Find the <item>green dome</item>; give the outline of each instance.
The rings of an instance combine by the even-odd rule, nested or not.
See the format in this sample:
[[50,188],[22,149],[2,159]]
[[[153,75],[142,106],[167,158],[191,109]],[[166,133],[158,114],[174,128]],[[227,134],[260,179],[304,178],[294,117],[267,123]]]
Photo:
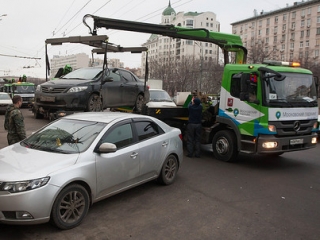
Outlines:
[[171,4],[169,0],[169,4],[167,8],[163,11],[162,15],[167,16],[173,15],[172,14],[172,13],[176,14],[175,10],[171,7]]

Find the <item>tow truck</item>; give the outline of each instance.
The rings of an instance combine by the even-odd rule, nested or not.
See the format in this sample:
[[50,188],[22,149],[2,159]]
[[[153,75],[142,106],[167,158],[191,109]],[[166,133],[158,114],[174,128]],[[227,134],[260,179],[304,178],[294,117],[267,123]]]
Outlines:
[[[239,153],[254,154],[268,154],[272,156],[277,156],[287,152],[304,150],[314,148],[317,143],[318,105],[317,100],[317,83],[311,71],[301,68],[299,64],[294,62],[266,61],[260,64],[247,64],[247,50],[243,45],[240,36],[236,35],[210,31],[206,29],[196,28],[191,29],[172,25],[162,25],[108,18],[88,14],[84,16],[83,21],[93,36],[97,35],[98,28],[102,28],[163,35],[178,39],[186,39],[212,43],[218,45],[224,53],[224,61],[225,65],[221,85],[219,105],[216,110],[211,110],[211,117],[203,123],[202,134],[202,144],[212,144],[214,158],[228,162],[236,160]],[[187,110],[186,105],[182,108],[174,109],[169,108],[151,109],[146,109],[144,113],[169,122],[174,126],[187,123]],[[92,28],[86,22],[89,17],[93,20]],[[234,55],[234,62],[230,64],[230,54]]]

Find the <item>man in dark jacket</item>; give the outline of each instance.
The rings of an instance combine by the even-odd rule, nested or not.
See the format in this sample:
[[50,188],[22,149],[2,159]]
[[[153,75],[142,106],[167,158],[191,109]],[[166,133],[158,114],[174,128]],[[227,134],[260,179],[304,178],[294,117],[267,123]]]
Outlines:
[[4,129],[8,131],[7,138],[8,144],[10,145],[20,141],[26,138],[26,133],[24,123],[24,118],[20,110],[18,109],[20,108],[22,104],[22,100],[21,96],[17,95],[15,95],[12,99],[13,104],[9,105],[6,110],[5,116]]
[[194,156],[199,158],[200,156],[201,131],[202,109],[204,107],[202,107],[200,99],[196,97],[193,97],[192,100],[188,105],[189,117],[187,129],[187,157],[193,157],[194,154]]

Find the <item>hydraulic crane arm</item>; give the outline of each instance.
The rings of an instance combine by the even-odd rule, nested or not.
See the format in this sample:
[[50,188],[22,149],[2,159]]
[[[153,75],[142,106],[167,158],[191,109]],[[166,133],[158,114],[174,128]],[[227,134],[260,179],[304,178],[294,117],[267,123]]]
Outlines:
[[[240,36],[236,35],[210,31],[206,29],[202,28],[183,28],[178,26],[170,25],[163,25],[140,22],[106,18],[101,17],[88,14],[83,17],[83,23],[89,28],[91,35],[97,35],[97,28],[115,29],[120,30],[153,34],[157,34],[159,35],[166,36],[178,39],[184,39],[208,42],[218,45],[224,52],[224,56],[225,64],[229,62],[228,55],[229,52],[233,52],[236,53],[236,63],[241,64],[246,62],[247,53],[247,49],[243,45]],[[92,18],[94,22],[93,29],[86,23],[86,18]]]

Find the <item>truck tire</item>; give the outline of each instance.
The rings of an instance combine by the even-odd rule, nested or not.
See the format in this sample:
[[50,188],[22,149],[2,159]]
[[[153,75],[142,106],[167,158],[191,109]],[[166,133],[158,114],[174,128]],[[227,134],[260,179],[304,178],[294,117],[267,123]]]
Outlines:
[[43,119],[44,117],[44,115],[39,113],[38,111],[34,111],[33,114],[34,112],[34,118],[37,119]]
[[134,108],[135,112],[140,113],[142,112],[143,106],[145,102],[144,96],[141,94],[139,94],[136,99],[135,106]]
[[102,110],[102,109],[101,99],[98,94],[93,94],[89,97],[87,105],[87,111],[90,112],[98,112]]
[[213,138],[212,143],[212,147],[214,156],[216,159],[224,161],[229,162],[235,161],[238,155],[237,147],[237,143],[235,135],[230,131],[228,130],[221,130],[216,133]]

